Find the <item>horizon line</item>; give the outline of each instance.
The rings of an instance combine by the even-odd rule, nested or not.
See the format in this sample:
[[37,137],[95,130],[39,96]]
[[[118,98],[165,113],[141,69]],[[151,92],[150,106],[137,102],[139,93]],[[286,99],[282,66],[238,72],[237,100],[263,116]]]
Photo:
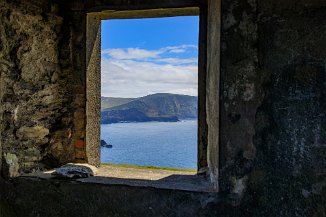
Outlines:
[[152,95],[161,94],[165,94],[176,95],[187,96],[198,97],[198,95],[191,95],[185,94],[173,93],[169,93],[159,92],[157,93],[149,94],[141,96],[135,97],[127,97],[111,96],[102,96],[101,94],[101,99],[102,97],[111,98],[139,98],[148,96]]

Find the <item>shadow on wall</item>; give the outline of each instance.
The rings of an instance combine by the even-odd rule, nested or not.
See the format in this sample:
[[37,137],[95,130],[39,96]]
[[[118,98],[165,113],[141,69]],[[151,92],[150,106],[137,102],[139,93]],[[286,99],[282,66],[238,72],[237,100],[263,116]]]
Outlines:
[[3,217],[16,217],[16,216],[11,208],[5,200],[1,199],[0,200],[0,216]]
[[[259,150],[258,162],[252,177],[251,191],[255,194],[256,199],[260,201],[261,210],[270,210],[271,216],[278,216],[280,212],[285,212],[292,216],[296,215],[305,216],[310,216],[311,212],[316,214],[313,216],[326,216],[317,214],[325,211],[325,208],[320,206],[325,199],[325,188],[320,186],[325,186],[325,171],[321,168],[325,168],[325,154],[324,142],[326,137],[324,131],[325,127],[326,95],[325,77],[326,73],[324,63],[315,60],[303,59],[298,59],[291,64],[287,65],[281,70],[273,74],[270,80],[269,90],[257,114],[256,136],[255,141]],[[261,184],[257,185],[257,179]],[[304,207],[304,209],[298,209],[298,207]]]

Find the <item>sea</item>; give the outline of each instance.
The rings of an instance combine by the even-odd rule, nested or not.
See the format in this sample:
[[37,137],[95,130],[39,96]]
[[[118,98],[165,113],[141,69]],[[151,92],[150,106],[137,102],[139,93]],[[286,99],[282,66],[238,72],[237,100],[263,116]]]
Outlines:
[[101,163],[120,164],[126,164],[142,166],[150,166],[176,168],[191,168],[195,169],[197,166],[197,120],[184,120],[177,122],[149,122],[127,123],[101,124],[101,139],[112,145],[113,148],[101,147]]

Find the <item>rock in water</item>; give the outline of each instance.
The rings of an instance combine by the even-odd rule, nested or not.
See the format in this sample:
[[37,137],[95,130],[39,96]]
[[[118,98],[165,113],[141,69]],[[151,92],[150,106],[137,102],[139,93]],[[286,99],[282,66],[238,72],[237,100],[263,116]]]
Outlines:
[[101,140],[100,143],[101,146],[103,147],[107,145],[106,141],[105,140]]
[[96,173],[97,168],[88,164],[74,164],[70,163],[56,169],[52,175],[65,178],[86,178],[92,176],[94,176]]

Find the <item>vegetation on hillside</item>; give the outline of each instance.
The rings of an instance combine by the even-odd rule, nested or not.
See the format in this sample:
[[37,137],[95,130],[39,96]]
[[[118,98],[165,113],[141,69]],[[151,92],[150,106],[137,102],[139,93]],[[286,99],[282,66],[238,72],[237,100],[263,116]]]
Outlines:
[[[128,102],[125,99],[125,103],[115,106],[111,106],[107,108],[103,108],[101,114],[101,123],[104,124],[124,122],[141,122],[154,121],[173,122],[178,121],[182,119],[192,119],[197,118],[198,109],[197,105],[198,101],[198,97],[192,96],[163,93],[159,93],[133,99]],[[123,100],[117,100],[120,98],[115,98],[116,102],[123,102]]]
[[117,106],[122,105],[134,100],[136,98],[126,98],[110,97],[101,97],[101,110],[108,109],[106,108],[111,108]]

